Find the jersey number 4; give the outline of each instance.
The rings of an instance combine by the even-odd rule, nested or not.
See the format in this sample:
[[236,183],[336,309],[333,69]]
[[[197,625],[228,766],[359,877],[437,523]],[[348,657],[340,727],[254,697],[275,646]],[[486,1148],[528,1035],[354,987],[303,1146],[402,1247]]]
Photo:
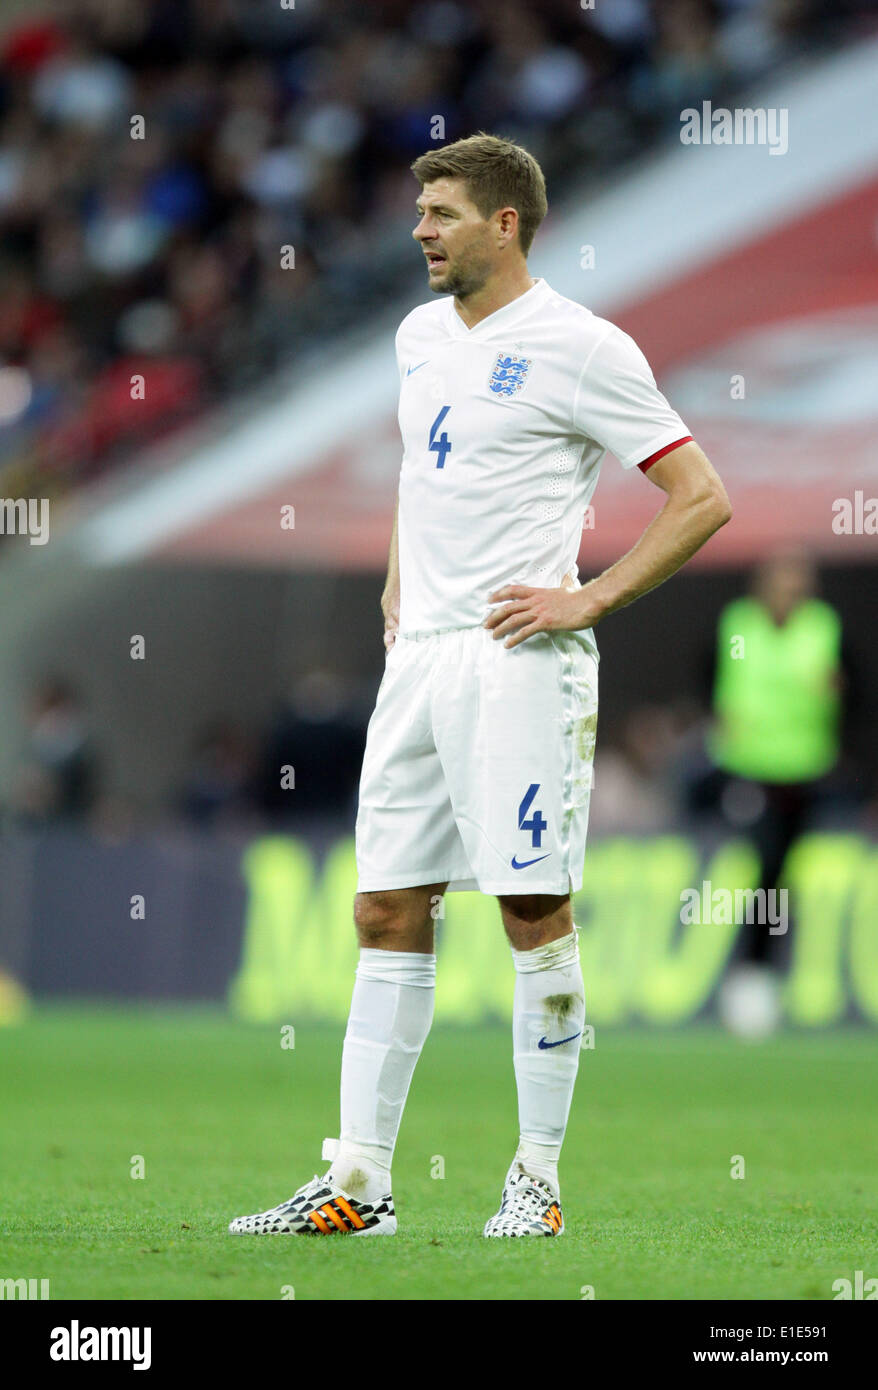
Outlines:
[[453,448],[446,432],[436,435],[451,407],[446,405],[441,408],[430,428],[429,441],[429,450],[437,454],[436,468],[444,468],[447,455]]

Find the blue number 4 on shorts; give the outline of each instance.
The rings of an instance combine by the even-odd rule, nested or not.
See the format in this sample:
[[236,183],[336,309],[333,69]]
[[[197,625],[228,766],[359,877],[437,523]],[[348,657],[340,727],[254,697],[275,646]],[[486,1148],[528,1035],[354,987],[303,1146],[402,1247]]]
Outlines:
[[[542,844],[542,832],[547,829],[548,822],[539,810],[535,808],[532,815],[527,817],[539,790],[540,784],[531,784],[521,801],[518,811],[518,823],[519,829],[531,832],[531,848],[540,848]],[[517,870],[524,869],[549,857],[548,853],[519,862],[517,855],[513,856],[511,863],[512,868]]]

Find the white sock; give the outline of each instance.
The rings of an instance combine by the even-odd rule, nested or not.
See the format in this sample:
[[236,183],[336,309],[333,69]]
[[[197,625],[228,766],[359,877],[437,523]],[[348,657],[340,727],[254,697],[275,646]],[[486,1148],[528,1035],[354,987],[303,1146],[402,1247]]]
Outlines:
[[568,1119],[577,1072],[585,1014],[584,992],[576,928],[567,936],[530,951],[511,951],[516,971],[513,1017],[514,1062],[519,1104],[520,1143],[514,1162],[525,1172],[546,1182],[557,1199],[560,1195],[557,1167]]
[[352,1196],[371,1203],[391,1193],[390,1169],[400,1123],[415,1066],[431,1026],[435,991],[435,955],[363,948],[360,955],[343,1052],[341,1075],[341,1118],[340,1141],[330,1169],[334,1180]]

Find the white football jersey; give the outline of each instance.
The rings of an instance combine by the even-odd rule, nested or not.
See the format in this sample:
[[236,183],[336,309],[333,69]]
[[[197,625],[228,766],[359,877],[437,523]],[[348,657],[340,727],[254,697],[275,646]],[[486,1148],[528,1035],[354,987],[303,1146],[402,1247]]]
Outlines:
[[644,355],[628,335],[538,279],[528,291],[469,329],[460,318],[451,295],[417,306],[402,322],[395,338],[400,378],[399,419],[404,448],[399,489],[400,632],[407,635],[480,625],[490,610],[489,594],[509,582],[556,588],[569,572],[575,577],[584,519],[606,450],[611,450],[625,469],[642,464],[691,436],[658,388]]

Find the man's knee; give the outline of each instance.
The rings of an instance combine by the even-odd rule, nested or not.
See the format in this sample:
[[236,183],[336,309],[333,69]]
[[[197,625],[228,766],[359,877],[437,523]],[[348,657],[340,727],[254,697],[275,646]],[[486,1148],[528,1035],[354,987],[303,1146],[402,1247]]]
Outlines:
[[382,942],[399,931],[405,920],[405,914],[401,910],[399,895],[388,891],[356,893],[354,905],[354,919],[360,944],[367,947]]
[[572,931],[572,910],[570,895],[512,895],[498,897],[504,927],[511,945],[517,950],[529,950],[548,943]]
[[358,893],[355,898],[354,915],[360,946],[431,953],[433,949],[433,921],[435,904],[440,902],[447,884],[441,883],[415,888]]

